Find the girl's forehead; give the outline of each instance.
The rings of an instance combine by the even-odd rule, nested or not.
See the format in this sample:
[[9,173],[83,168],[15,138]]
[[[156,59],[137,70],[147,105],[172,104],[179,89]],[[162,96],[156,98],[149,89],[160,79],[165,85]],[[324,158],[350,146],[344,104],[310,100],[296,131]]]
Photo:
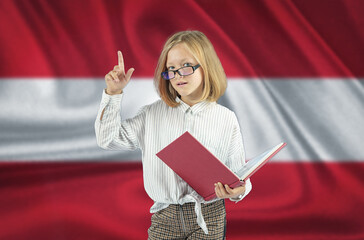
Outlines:
[[195,60],[194,56],[193,55],[185,45],[186,44],[180,43],[170,49],[167,55],[167,64],[176,62],[179,63],[180,61],[187,60]]

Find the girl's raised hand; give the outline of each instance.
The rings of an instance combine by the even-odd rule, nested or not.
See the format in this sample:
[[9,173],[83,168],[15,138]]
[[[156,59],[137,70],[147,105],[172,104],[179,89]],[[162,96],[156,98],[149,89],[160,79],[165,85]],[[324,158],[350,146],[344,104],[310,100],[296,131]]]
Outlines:
[[130,80],[131,76],[135,69],[131,68],[127,71],[126,75],[125,73],[123,56],[121,52],[122,51],[118,51],[118,65],[114,66],[113,70],[112,70],[107,74],[105,76],[105,81],[107,86],[106,93],[110,95],[118,94],[122,93],[122,91],[128,83]]

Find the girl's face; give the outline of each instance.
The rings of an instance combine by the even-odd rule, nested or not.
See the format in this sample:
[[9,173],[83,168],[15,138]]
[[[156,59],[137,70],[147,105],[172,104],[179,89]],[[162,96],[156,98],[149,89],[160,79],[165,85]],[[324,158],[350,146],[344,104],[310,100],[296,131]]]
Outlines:
[[[184,102],[191,106],[198,102],[202,94],[203,90],[203,73],[201,67],[197,68],[192,75],[184,76],[180,76],[178,72],[175,73],[175,78],[169,80],[172,86],[179,94]],[[198,64],[196,60],[190,52],[183,43],[179,43],[170,49],[167,56],[167,61],[166,66],[168,70],[176,70],[182,67],[190,66],[194,66]]]

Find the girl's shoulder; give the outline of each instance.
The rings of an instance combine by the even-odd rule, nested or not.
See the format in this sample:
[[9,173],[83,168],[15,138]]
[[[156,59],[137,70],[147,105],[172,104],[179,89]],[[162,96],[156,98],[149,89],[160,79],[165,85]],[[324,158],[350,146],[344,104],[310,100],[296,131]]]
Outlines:
[[146,105],[145,105],[142,107],[141,112],[152,113],[157,111],[161,111],[163,109],[168,107],[168,106],[165,102],[160,99],[159,99],[154,102],[150,104]]
[[234,117],[235,115],[235,113],[230,109],[220,104],[216,103],[215,106],[215,111],[220,112],[218,113],[224,114],[228,116]]
[[168,106],[163,100],[159,99],[154,102],[148,105],[150,109],[163,108],[168,107]]

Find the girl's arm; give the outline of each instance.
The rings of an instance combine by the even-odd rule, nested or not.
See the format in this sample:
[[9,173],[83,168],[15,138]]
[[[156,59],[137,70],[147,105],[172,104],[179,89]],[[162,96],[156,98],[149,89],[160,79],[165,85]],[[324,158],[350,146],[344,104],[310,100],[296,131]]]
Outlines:
[[106,74],[105,79],[107,87],[104,92],[102,98],[99,111],[95,123],[95,129],[97,142],[99,146],[105,149],[121,149],[119,148],[136,149],[138,146],[138,139],[137,137],[143,127],[143,123],[145,116],[143,111],[132,119],[121,121],[120,113],[121,109],[120,108],[123,95],[123,90],[128,83],[134,70],[132,67],[125,75],[124,64],[122,53],[118,50],[118,65],[114,66],[113,70]]
[[124,94],[113,95],[111,96],[104,92],[100,105],[100,107],[95,123],[95,129],[97,144],[101,147],[105,149],[114,150],[123,149],[134,150],[140,146],[139,140],[143,134],[144,130],[146,113],[145,109],[148,107],[145,107],[133,118],[121,121],[121,102]]
[[[226,164],[233,172],[235,172],[247,163],[245,163],[245,154],[243,142],[241,133],[238,121],[234,113],[232,116],[234,119],[234,124],[230,144],[229,151],[228,149],[229,155],[228,160]],[[251,179],[247,179],[242,186],[237,187],[233,189],[226,185],[226,186],[220,183],[215,183],[215,191],[216,195],[220,198],[229,198],[233,201],[240,201],[251,191],[252,187],[250,180]]]

